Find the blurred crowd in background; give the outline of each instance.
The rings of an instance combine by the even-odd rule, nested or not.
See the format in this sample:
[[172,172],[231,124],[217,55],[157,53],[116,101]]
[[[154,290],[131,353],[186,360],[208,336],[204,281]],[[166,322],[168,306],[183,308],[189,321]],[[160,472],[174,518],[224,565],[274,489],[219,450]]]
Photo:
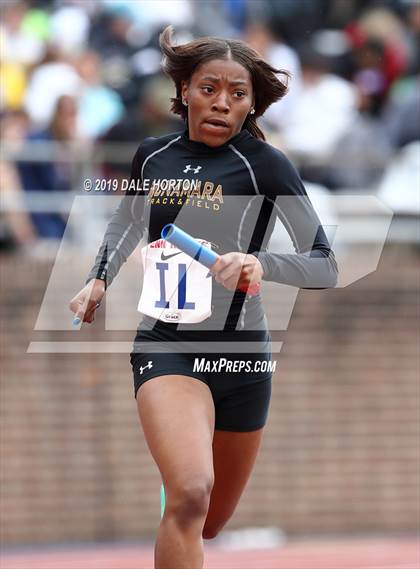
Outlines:
[[292,73],[288,96],[271,107],[260,122],[269,142],[284,151],[295,162],[305,182],[321,185],[328,192],[355,192],[380,193],[396,212],[415,216],[419,160],[420,118],[419,60],[420,4],[415,0],[217,0],[211,1],[181,0],[2,0],[0,26],[0,127],[1,131],[0,186],[4,206],[0,219],[0,242],[2,249],[28,249],[40,239],[61,239],[66,225],[66,211],[53,211],[52,202],[38,199],[36,208],[29,192],[83,193],[83,179],[89,176],[106,180],[127,178],[136,147],[146,136],[159,136],[184,129],[182,121],[168,111],[175,88],[160,70],[159,34],[168,23],[174,26],[176,42],[182,43],[201,35],[242,38],[275,67]]

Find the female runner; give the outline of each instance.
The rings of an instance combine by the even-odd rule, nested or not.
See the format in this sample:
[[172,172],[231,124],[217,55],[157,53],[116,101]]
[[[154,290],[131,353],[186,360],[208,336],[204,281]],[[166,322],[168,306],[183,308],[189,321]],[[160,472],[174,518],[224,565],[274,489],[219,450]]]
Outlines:
[[[337,269],[332,251],[295,168],[281,152],[267,144],[256,122],[270,104],[284,96],[286,89],[287,72],[276,70],[260,58],[259,54],[240,41],[204,37],[183,45],[173,45],[170,26],[161,34],[160,43],[164,55],[163,68],[176,85],[176,97],[172,99],[172,111],[185,119],[185,131],[143,141],[133,159],[130,188],[110,222],[87,284],[72,300],[69,307],[85,322],[91,323],[107,288],[144,234],[148,243],[142,250],[144,277],[139,309],[143,314],[131,357],[139,416],[147,443],[162,476],[167,502],[155,545],[155,569],[197,569],[203,567],[203,540],[214,538],[232,516],[251,473],[261,442],[271,394],[271,339],[259,294],[253,297],[239,290],[264,280],[308,288],[328,288],[336,285]],[[210,272],[159,237],[165,224],[174,223],[215,250],[220,255]],[[295,255],[270,253],[265,250],[277,216],[281,219],[294,243]],[[237,345],[248,345],[253,346],[245,353],[238,352]]]

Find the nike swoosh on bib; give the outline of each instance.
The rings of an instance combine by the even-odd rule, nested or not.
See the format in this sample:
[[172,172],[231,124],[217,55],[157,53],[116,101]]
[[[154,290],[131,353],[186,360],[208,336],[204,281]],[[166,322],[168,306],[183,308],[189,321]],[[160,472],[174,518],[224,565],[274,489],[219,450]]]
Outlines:
[[161,254],[161,259],[162,261],[167,260],[173,257],[182,253],[182,251],[179,251],[179,252],[172,254],[168,255],[164,255],[163,251]]

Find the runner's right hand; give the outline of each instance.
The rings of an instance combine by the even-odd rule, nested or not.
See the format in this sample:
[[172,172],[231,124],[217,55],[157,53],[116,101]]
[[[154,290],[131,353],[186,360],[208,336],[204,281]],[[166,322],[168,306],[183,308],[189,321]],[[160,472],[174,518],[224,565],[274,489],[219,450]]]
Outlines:
[[70,302],[69,307],[74,314],[74,318],[79,318],[81,322],[93,323],[95,316],[95,311],[99,306],[105,294],[105,282],[100,279],[92,279],[87,285],[76,294]]

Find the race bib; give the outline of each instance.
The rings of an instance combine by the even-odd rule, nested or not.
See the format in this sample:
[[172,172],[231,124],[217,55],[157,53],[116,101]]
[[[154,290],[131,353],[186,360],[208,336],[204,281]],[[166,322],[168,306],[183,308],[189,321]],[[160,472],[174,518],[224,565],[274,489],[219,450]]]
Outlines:
[[[168,323],[199,323],[211,316],[212,286],[212,277],[208,269],[164,239],[159,239],[142,248],[141,252],[144,276],[143,277],[143,287],[138,307],[138,311],[144,314]],[[203,239],[195,239],[199,242],[210,248],[211,244]]]

